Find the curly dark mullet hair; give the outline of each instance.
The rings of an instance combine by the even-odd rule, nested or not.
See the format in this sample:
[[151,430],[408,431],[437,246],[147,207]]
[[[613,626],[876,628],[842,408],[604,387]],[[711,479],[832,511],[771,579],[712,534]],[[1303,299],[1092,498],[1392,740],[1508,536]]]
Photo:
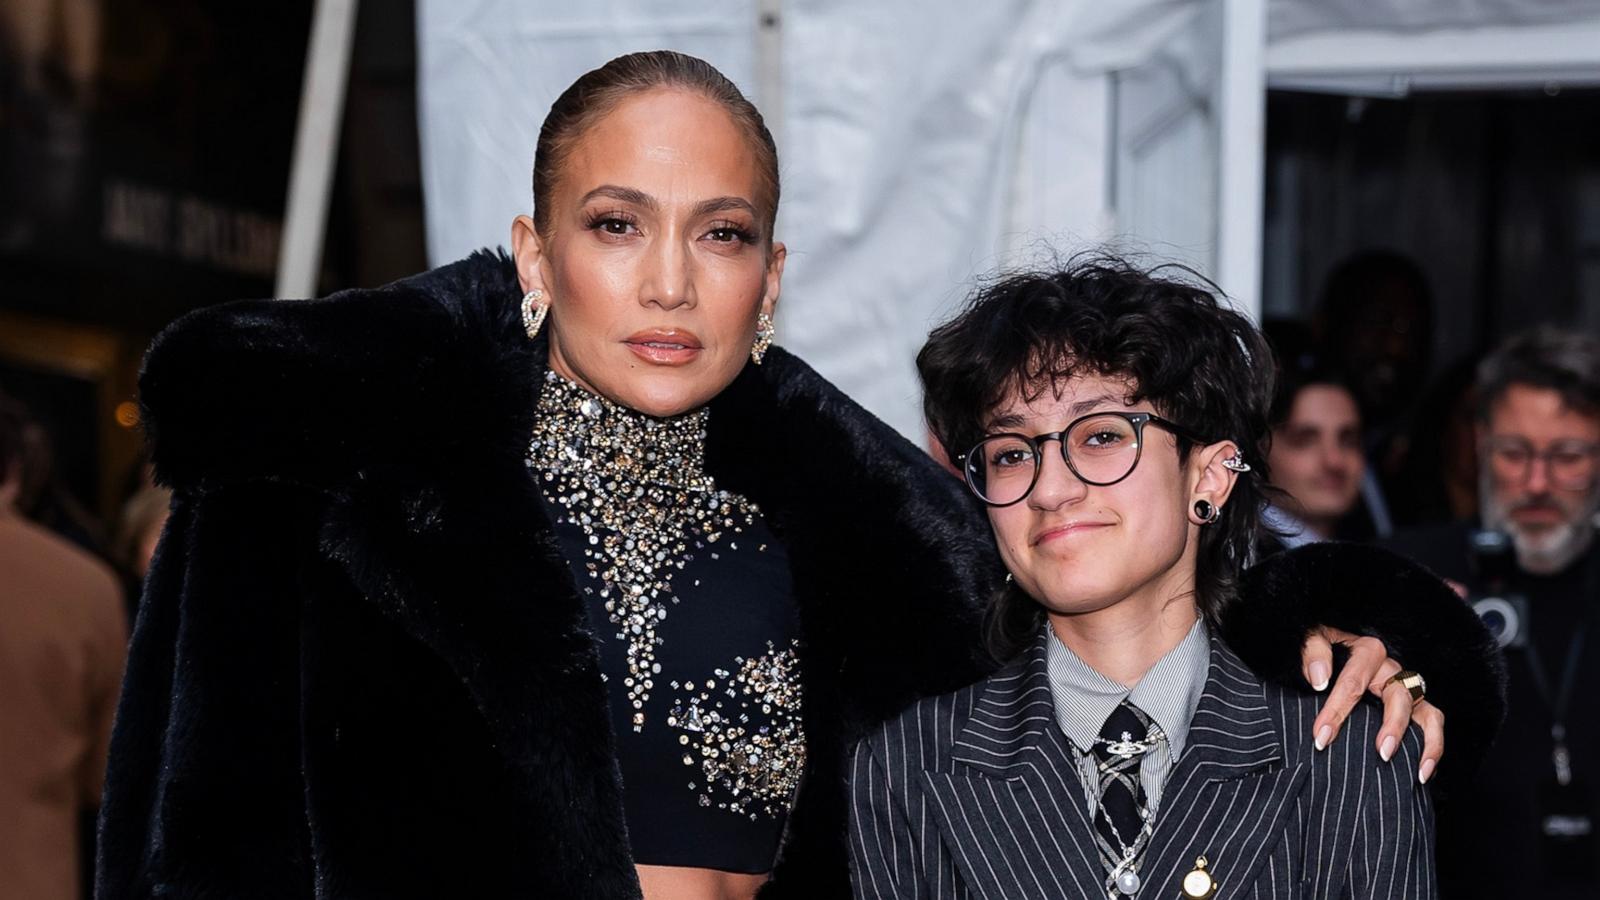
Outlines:
[[[1197,605],[1213,624],[1235,593],[1236,580],[1255,546],[1267,480],[1268,414],[1273,396],[1274,364],[1266,342],[1248,319],[1224,305],[1215,286],[1191,270],[1172,264],[1146,269],[1114,255],[1097,253],[1075,256],[1055,270],[1009,274],[978,289],[955,318],[934,330],[917,357],[928,427],[953,459],[983,439],[989,421],[1015,392],[1031,399],[1073,377],[1087,374],[1128,380],[1130,405],[1147,399],[1160,413],[1208,441],[1235,440],[1253,471],[1240,476],[1218,521],[1201,531],[1196,574]],[[1037,631],[1044,610],[1009,583],[990,609],[989,649],[1002,660],[1019,652]],[[1192,445],[1178,438],[1179,460],[1186,460]]]

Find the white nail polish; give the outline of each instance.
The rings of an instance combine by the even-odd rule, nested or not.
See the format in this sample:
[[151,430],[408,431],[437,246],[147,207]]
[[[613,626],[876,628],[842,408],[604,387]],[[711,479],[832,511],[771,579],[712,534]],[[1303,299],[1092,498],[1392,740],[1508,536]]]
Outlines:
[[1392,735],[1385,738],[1380,748],[1380,756],[1384,762],[1388,762],[1392,757],[1397,745],[1397,739]]
[[1431,759],[1423,761],[1419,769],[1419,784],[1426,784],[1432,776],[1436,763]]
[[1318,751],[1324,750],[1327,746],[1331,738],[1333,728],[1329,725],[1325,725],[1318,731],[1313,744]]

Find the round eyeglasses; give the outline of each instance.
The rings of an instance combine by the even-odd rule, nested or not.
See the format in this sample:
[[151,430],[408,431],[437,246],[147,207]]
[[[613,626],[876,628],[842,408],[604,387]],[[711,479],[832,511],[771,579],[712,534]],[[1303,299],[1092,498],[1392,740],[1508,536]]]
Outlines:
[[1488,437],[1483,444],[1493,473],[1500,480],[1521,487],[1530,481],[1536,461],[1543,464],[1547,481],[1557,489],[1572,491],[1587,491],[1594,485],[1600,469],[1600,445],[1582,440],[1562,440],[1538,451],[1523,437],[1497,435]]
[[1062,457],[1075,476],[1088,485],[1109,486],[1126,479],[1136,467],[1142,454],[1144,426],[1153,423],[1194,444],[1205,443],[1190,431],[1162,417],[1146,412],[1096,412],[1077,418],[1061,431],[1031,436],[1015,433],[1001,433],[987,436],[959,458],[968,487],[982,502],[995,507],[1011,506],[1027,497],[1038,481],[1043,459],[1043,445],[1050,440],[1059,441]]

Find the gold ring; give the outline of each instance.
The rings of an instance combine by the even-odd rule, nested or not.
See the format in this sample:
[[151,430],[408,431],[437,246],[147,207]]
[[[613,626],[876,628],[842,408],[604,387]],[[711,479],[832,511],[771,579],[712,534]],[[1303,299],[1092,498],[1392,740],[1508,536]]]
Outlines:
[[1409,670],[1402,670],[1389,679],[1389,683],[1397,683],[1407,689],[1414,704],[1420,702],[1426,696],[1426,681],[1419,673]]

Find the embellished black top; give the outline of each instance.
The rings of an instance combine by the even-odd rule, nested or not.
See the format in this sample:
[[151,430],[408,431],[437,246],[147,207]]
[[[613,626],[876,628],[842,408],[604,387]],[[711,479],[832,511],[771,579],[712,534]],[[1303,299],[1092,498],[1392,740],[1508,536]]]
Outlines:
[[657,419],[607,401],[550,372],[540,395],[537,426],[526,459],[544,494],[598,640],[622,780],[626,821],[635,862],[756,873],[770,871],[805,760],[797,650],[799,625],[786,553],[751,500],[717,488],[703,461],[708,409]]

